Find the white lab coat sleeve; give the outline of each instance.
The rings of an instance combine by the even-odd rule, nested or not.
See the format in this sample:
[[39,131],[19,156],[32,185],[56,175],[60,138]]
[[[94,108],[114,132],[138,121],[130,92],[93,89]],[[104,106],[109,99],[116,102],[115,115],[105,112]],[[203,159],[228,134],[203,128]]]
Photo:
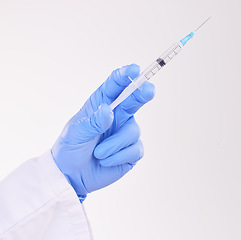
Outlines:
[[53,159],[50,150],[39,157],[28,160],[24,163],[4,179],[0,184],[0,240],[56,240],[88,240],[93,239],[91,233],[84,209],[71,185],[67,181],[64,176],[58,168]]

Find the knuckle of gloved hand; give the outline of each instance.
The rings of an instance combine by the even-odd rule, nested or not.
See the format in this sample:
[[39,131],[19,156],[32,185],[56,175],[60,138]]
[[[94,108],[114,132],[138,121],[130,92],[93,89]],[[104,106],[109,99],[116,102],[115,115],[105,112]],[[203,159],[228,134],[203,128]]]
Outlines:
[[80,120],[73,121],[69,123],[67,127],[67,131],[70,133],[74,133],[73,134],[77,132],[78,132],[80,125],[82,125],[84,120],[85,119],[78,119]]
[[98,121],[98,120],[95,115],[93,117],[87,120],[88,122],[89,120],[89,125],[92,127],[90,128],[95,130],[94,131],[100,134],[103,132],[103,126],[102,121]]
[[[67,125],[66,129],[63,130],[62,135],[68,136],[72,140],[81,136],[84,136],[83,131],[83,130],[85,127],[85,125],[88,120],[88,118],[82,118],[78,120],[72,122]],[[71,140],[70,142],[72,142]]]

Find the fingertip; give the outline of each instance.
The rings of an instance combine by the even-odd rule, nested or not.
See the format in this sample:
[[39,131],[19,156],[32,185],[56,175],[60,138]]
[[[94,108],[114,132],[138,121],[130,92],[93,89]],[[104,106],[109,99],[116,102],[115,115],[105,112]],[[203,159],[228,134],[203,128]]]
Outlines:
[[136,64],[131,64],[127,66],[126,65],[125,74],[126,75],[132,79],[136,78],[140,73],[140,66]]
[[154,84],[153,84],[149,82],[145,82],[142,86],[140,91],[141,91],[142,98],[143,98],[145,102],[147,102],[153,99],[155,95],[155,88]]
[[139,75],[140,71],[140,67],[136,64],[130,64],[132,65],[127,65],[117,69],[113,71],[101,88],[103,93],[111,100],[115,100],[124,89],[130,84],[132,79],[134,79]]
[[109,162],[105,160],[100,159],[99,161],[100,165],[102,165],[104,167],[108,167],[112,166],[111,162]]
[[102,150],[99,146],[98,144],[96,147],[97,148],[95,148],[93,153],[95,158],[99,159],[103,159],[102,155],[103,155],[102,151],[100,150]]

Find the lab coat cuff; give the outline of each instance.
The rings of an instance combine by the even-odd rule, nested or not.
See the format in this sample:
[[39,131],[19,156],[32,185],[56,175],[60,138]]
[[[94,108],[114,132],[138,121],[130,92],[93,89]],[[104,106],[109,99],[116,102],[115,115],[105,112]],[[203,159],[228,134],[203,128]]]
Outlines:
[[64,191],[69,188],[72,187],[68,182],[64,175],[60,170],[54,161],[50,150],[49,150],[35,160],[38,161],[38,164],[41,168],[43,174],[50,185],[54,193],[57,194]]

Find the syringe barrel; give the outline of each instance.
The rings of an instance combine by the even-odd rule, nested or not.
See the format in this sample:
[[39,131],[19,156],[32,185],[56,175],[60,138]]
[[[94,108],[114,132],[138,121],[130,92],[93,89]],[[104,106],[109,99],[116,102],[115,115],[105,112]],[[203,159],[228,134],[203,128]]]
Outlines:
[[164,66],[174,57],[181,51],[183,46],[180,42],[176,42],[178,43],[173,44],[170,48],[148,67],[136,78],[130,84],[130,85],[126,87],[123,91],[117,98],[110,106],[112,110],[128,97],[130,95],[138,88],[140,88],[143,83],[147,81],[153,76]]
[[166,64],[173,58],[182,50],[183,46],[181,43],[182,42],[178,42],[174,44],[167,50],[167,51],[162,54],[160,58],[163,59],[163,60],[165,63]]

